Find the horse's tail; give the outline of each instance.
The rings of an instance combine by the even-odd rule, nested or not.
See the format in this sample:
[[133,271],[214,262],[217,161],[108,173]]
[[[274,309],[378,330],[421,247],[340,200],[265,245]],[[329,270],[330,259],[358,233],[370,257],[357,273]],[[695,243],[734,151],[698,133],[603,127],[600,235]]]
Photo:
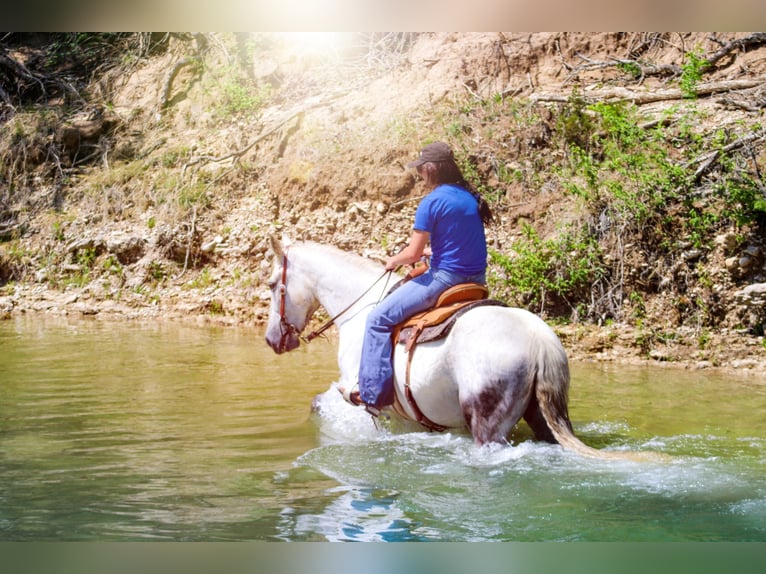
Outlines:
[[668,458],[660,453],[650,452],[628,452],[602,451],[588,446],[575,436],[568,412],[568,395],[570,380],[570,371],[566,353],[558,338],[552,331],[548,336],[539,334],[533,338],[532,347],[533,366],[529,375],[533,377],[534,392],[541,412],[553,436],[561,446],[584,456],[606,459],[641,460],[660,460]]

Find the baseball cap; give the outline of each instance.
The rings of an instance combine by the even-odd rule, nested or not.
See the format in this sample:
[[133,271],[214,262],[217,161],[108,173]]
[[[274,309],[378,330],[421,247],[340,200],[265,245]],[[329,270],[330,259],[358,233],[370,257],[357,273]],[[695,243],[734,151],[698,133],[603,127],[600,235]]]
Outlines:
[[454,160],[452,151],[449,145],[443,142],[434,142],[427,145],[420,151],[418,159],[412,161],[407,164],[407,168],[415,168],[428,162],[435,162],[450,161]]

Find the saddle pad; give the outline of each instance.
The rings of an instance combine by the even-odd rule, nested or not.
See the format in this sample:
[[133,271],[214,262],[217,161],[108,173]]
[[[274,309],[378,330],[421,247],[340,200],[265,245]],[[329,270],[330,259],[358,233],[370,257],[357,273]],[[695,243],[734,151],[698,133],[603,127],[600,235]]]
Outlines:
[[[507,306],[504,302],[492,299],[482,299],[478,300],[458,302],[448,306],[430,310],[413,316],[399,332],[395,342],[405,344],[410,348],[415,344],[439,340],[447,336],[458,317],[469,310],[481,306]],[[414,332],[416,337],[416,341],[410,341]],[[424,318],[425,326],[420,327]]]

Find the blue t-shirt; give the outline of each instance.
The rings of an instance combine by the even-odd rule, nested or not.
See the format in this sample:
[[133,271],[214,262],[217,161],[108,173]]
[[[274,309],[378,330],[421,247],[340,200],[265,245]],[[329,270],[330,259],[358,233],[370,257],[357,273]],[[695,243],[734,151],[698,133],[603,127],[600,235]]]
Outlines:
[[478,201],[470,192],[459,186],[451,184],[441,184],[434,189],[420,202],[415,215],[414,230],[429,232],[432,252],[431,263],[432,268],[465,275],[472,275],[485,272],[487,264],[487,251],[484,227],[479,211]]

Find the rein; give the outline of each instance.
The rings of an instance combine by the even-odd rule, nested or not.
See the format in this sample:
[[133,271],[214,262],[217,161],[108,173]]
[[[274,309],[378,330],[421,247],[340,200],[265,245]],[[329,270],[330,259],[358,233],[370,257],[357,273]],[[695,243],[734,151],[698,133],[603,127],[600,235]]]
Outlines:
[[337,319],[347,312],[357,303],[384,277],[392,274],[393,270],[386,270],[358,297],[350,304],[334,316],[329,319],[318,328],[306,336],[302,336],[294,325],[287,320],[285,312],[286,300],[286,284],[288,260],[286,252],[283,256],[283,265],[281,283],[279,287],[280,293],[280,304],[279,308],[282,339],[282,344],[290,334],[297,334],[307,344],[317,337],[321,335],[334,324]]
[[365,291],[350,304],[334,316],[329,319],[317,329],[306,336],[301,338],[307,343],[311,342],[312,340],[321,335],[330,327],[334,324],[336,320],[348,311],[368,293],[381,279],[387,275],[391,275],[393,271],[391,270],[387,270],[382,273]]

